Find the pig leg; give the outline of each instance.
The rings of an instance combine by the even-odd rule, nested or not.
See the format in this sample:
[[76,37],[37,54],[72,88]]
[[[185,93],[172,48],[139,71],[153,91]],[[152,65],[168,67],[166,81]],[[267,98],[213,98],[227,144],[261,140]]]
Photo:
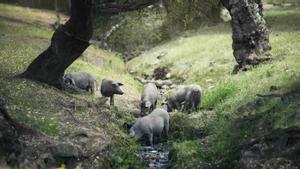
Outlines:
[[110,105],[113,106],[114,106],[114,95],[110,96]]
[[152,133],[148,135],[150,146],[153,146],[153,134]]
[[89,90],[88,91],[92,94],[94,94],[94,90],[93,86],[89,86]]
[[162,133],[159,133],[157,136],[156,144],[159,144],[160,142]]
[[166,123],[164,127],[164,131],[166,139],[168,139],[168,135],[169,127],[169,123]]
[[197,110],[195,111],[199,111],[200,110],[201,102],[201,98],[197,104],[196,103],[197,107],[196,106]]
[[156,100],[153,106],[153,110],[156,109],[157,101],[158,100]]
[[91,92],[89,93],[93,94],[93,90],[92,90],[91,86],[88,86],[86,90],[88,91],[86,92]]
[[194,104],[194,108],[197,113],[199,110],[199,105],[196,101]]
[[176,106],[175,110],[176,108],[178,111],[182,111],[182,107],[181,103],[176,102],[178,103],[175,104]]
[[92,94],[94,94],[97,90],[97,84],[95,80],[92,84]]
[[188,102],[186,101],[185,100],[182,104],[181,102],[180,109],[181,112],[189,110],[188,109]]
[[190,113],[194,110],[194,106],[193,102],[189,101],[185,103],[187,104],[186,105],[185,108],[186,106],[186,110],[189,114]]
[[154,105],[151,105],[150,109],[149,107],[149,113],[151,113],[154,109]]

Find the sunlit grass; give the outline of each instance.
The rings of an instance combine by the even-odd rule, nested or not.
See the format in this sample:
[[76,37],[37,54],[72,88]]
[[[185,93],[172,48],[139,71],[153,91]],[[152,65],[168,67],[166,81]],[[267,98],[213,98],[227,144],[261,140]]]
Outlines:
[[[298,20],[300,20],[300,14],[298,9],[286,9],[282,10],[268,11],[266,14],[266,19],[271,31],[270,40],[272,47],[272,55],[273,59],[271,62],[254,67],[252,70],[235,75],[231,74],[233,67],[236,63],[232,55],[231,43],[231,30],[229,24],[221,24],[216,26],[200,29],[196,32],[192,32],[160,45],[136,58],[129,62],[128,67],[140,76],[144,73],[152,74],[154,69],[163,65],[169,67],[173,76],[184,80],[185,84],[198,83],[203,89],[202,111],[198,114],[209,113],[217,115],[203,119],[208,131],[208,141],[206,149],[202,149],[201,156],[202,161],[210,162],[222,160],[228,168],[237,167],[239,155],[239,146],[245,140],[255,137],[258,133],[252,131],[257,131],[255,127],[260,126],[264,129],[264,125],[268,124],[275,128],[299,125],[300,119],[290,118],[295,116],[300,108],[296,98],[291,98],[287,101],[283,103],[281,99],[265,101],[260,105],[256,105],[257,99],[256,94],[261,94],[270,93],[270,86],[278,86],[286,90],[290,89],[291,84],[300,79],[300,26]],[[255,113],[256,118],[241,128],[238,125],[238,119],[242,119],[248,112]],[[187,151],[186,142],[174,144],[173,149],[179,155]],[[185,163],[181,159],[177,159],[173,164],[174,168],[180,164],[189,165],[189,163]],[[190,140],[194,139],[187,139],[189,132],[183,134],[176,139]],[[192,159],[199,155],[190,154],[183,159]],[[165,54],[161,59],[157,59],[157,55]],[[179,128],[178,133],[185,130]],[[213,110],[207,113],[206,110]],[[191,123],[189,119],[187,123]]]
[[52,31],[44,29],[40,29],[32,26],[23,26],[17,27],[19,26],[13,26],[7,25],[3,23],[0,22],[0,35],[5,36],[23,36],[24,38],[28,37],[45,38],[49,39],[51,37],[52,33]]
[[[6,21],[17,26],[23,27],[22,23],[23,24],[28,25],[37,26],[41,29],[47,29],[51,28],[50,24],[54,24],[57,20],[56,12],[55,11],[45,10],[35,9],[29,8],[13,5],[4,4],[0,3],[0,15],[2,20],[8,20]],[[61,22],[65,22],[67,18],[68,17],[62,14],[59,14],[61,19]]]
[[[131,61],[126,66],[116,53],[104,51],[94,46],[89,47],[87,51],[67,69],[67,72],[78,71],[85,71],[94,75],[99,84],[103,78],[113,78],[124,83],[125,96],[117,97],[120,101],[120,108],[127,106],[134,100],[138,100],[141,86],[138,82],[134,81],[132,76],[127,73],[127,69],[135,71],[137,75],[152,74],[153,70],[159,66],[168,66],[174,78],[184,79],[185,84],[195,83],[200,84],[203,90],[202,110],[198,113],[192,113],[192,115],[201,115],[201,122],[193,121],[188,114],[177,113],[171,119],[171,125],[173,133],[169,136],[177,142],[173,144],[174,157],[171,162],[177,167],[182,167],[191,159],[195,165],[202,160],[207,162],[218,161],[226,161],[230,167],[234,167],[238,159],[238,146],[255,135],[255,127],[268,123],[275,128],[282,127],[282,128],[300,124],[300,118],[294,115],[299,109],[299,101],[289,97],[288,103],[278,99],[273,99],[262,101],[257,98],[256,94],[269,93],[271,85],[289,89],[291,84],[300,79],[300,21],[300,13],[298,9],[273,10],[266,13],[266,19],[271,31],[270,38],[273,58],[271,62],[257,66],[251,70],[234,75],[231,74],[235,61],[232,55],[231,40],[231,30],[229,22],[210,27],[205,27],[193,32],[188,32],[177,38],[161,44]],[[8,109],[18,119],[51,134],[57,135],[62,128],[69,128],[73,126],[63,123],[67,112],[61,111],[60,101],[68,102],[70,98],[60,91],[51,87],[38,84],[30,81],[17,79],[0,79],[0,95],[8,99]],[[52,31],[45,29],[40,29],[26,24],[22,26],[3,22],[0,22],[0,77],[11,77],[23,72],[32,60],[48,47]],[[29,18],[36,17],[37,13],[25,8],[0,5],[0,15],[11,17],[15,19],[20,19],[21,14]],[[254,113],[256,118],[242,127],[237,126],[237,121],[244,117],[245,113]],[[127,155],[126,148],[112,150],[118,164],[124,162],[120,154]],[[201,136],[202,129],[200,125],[205,125],[205,131],[208,136],[204,147],[197,143]],[[70,95],[93,101],[94,96],[78,95]],[[89,115],[88,110],[84,109],[78,115]],[[134,156],[128,156],[129,160],[134,162]],[[163,55],[161,59],[157,59],[157,55]],[[202,115],[210,113],[207,118]],[[255,105],[258,101],[263,103]]]
[[[26,123],[38,128],[47,133],[55,135],[60,134],[61,131],[72,130],[72,124],[63,124],[67,111],[61,109],[61,104],[68,103],[72,97],[89,101],[93,101],[101,96],[98,90],[95,96],[73,94],[69,95],[61,91],[51,87],[26,80],[14,79],[13,77],[23,72],[34,59],[49,46],[53,31],[49,29],[41,28],[34,26],[37,23],[31,24],[42,17],[52,17],[53,14],[46,11],[36,10],[9,5],[0,4],[0,16],[4,16],[11,19],[17,19],[20,21],[9,22],[0,19],[0,85],[0,95],[8,101],[8,108],[15,118]],[[111,78],[120,81],[124,84],[123,89],[125,93],[122,97],[116,97],[118,107],[123,110],[133,102],[138,99],[141,87],[127,71],[128,70],[118,54],[102,50],[97,47],[92,45],[87,49],[85,53],[68,68],[66,72],[81,71],[85,71],[90,73],[96,78],[99,88],[102,78]],[[91,111],[86,109],[78,109],[79,116],[85,116]],[[104,106],[101,110],[105,110]]]

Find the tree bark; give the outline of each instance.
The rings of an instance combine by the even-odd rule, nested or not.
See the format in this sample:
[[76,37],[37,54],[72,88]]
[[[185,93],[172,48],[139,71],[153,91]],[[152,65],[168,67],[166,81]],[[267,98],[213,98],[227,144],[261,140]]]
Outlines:
[[14,166],[14,168],[18,168],[18,164],[19,156],[22,150],[22,145],[19,140],[19,138],[20,134],[18,130],[19,126],[9,115],[5,107],[4,102],[1,98],[0,101],[0,159],[1,161],[5,161],[10,165]]
[[224,6],[229,12],[231,16],[232,34],[233,43],[232,46],[233,50],[233,54],[238,64],[234,71],[236,72],[240,70],[247,70],[249,66],[258,64],[263,61],[269,60],[271,47],[269,41],[269,31],[266,26],[266,23],[263,17],[263,11],[262,0],[220,0]]
[[42,53],[30,64],[25,72],[21,74],[21,77],[46,83],[54,86],[58,88],[62,88],[62,77],[66,68],[74,62],[85,50],[89,45],[89,40],[91,39],[93,32],[94,6],[94,0],[71,0],[71,15],[69,20],[55,31],[52,37],[50,47]]

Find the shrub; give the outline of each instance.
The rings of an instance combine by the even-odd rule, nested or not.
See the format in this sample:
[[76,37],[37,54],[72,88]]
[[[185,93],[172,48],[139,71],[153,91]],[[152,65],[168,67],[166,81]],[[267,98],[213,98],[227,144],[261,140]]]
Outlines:
[[164,25],[162,29],[165,36],[169,37],[186,30],[197,28],[202,24],[209,21],[212,22],[220,21],[221,6],[218,0],[188,0],[190,1],[177,0],[173,1],[169,0],[165,0],[165,4],[167,11],[168,11],[167,16],[164,21]]

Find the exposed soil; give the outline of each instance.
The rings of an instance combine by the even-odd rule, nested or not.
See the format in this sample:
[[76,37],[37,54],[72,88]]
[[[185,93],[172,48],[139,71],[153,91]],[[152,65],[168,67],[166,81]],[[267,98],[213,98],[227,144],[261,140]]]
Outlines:
[[[101,116],[101,120],[98,121],[94,120],[92,124],[91,121],[86,121],[73,115],[69,115],[73,118],[65,117],[63,122],[76,125],[74,132],[63,135],[55,136],[51,136],[43,133],[35,129],[15,121],[9,114],[6,109],[3,101],[1,101],[1,128],[3,127],[7,132],[1,134],[0,141],[2,143],[0,149],[1,157],[1,161],[6,161],[8,164],[22,167],[33,168],[56,168],[62,165],[66,166],[66,168],[73,168],[77,166],[80,166],[84,168],[96,168],[102,165],[103,160],[106,156],[107,146],[109,145],[111,138],[111,134],[107,133],[106,129],[102,128],[106,120],[109,121],[109,117]],[[91,108],[96,108],[96,106],[89,102]],[[11,149],[7,149],[8,146]]]

